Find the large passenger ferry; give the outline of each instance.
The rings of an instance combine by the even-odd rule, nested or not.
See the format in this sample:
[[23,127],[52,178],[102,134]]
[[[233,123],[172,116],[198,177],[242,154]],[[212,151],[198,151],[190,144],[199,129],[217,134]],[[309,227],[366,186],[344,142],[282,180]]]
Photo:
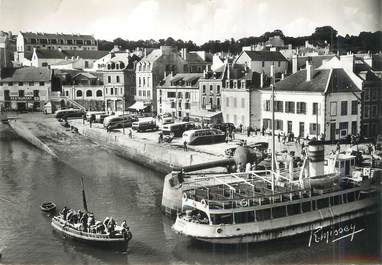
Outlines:
[[378,209],[379,194],[373,176],[373,171],[369,169],[355,170],[355,157],[350,155],[335,154],[325,160],[323,146],[317,142],[309,145],[309,155],[305,160],[302,167],[285,171],[275,170],[258,170],[242,173],[223,174],[210,176],[207,183],[204,177],[200,182],[188,183],[189,188],[183,188],[182,211],[178,216],[173,228],[176,232],[202,241],[225,244],[245,243],[265,241],[299,234],[320,228],[337,224],[375,213]]

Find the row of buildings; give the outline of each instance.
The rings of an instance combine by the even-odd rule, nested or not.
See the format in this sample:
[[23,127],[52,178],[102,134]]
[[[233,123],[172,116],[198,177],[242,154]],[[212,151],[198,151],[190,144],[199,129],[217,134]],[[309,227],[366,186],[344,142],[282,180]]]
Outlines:
[[[367,136],[376,136],[382,129],[382,105],[381,72],[373,66],[375,60],[380,60],[382,55],[358,54],[337,55],[329,54],[306,57],[294,53],[289,59],[276,49],[260,50],[248,47],[235,57],[227,57],[202,51],[191,52],[184,49],[179,50],[175,47],[163,46],[151,51],[143,50],[139,53],[121,50],[117,47],[107,52],[97,50],[95,40],[91,36],[59,34],[26,34],[20,33],[17,39],[18,64],[22,68],[9,68],[3,62],[0,84],[0,104],[7,109],[40,109],[49,100],[74,101],[90,109],[103,109],[110,112],[118,112],[126,110],[151,112],[157,114],[169,113],[177,119],[192,119],[207,122],[230,122],[239,126],[270,130],[272,125],[271,84],[275,91],[275,129],[277,133],[292,133],[296,136],[323,136],[327,139],[339,139],[351,134],[359,133]],[[270,43],[281,43],[279,38],[273,38]],[[41,43],[40,37],[48,39],[47,44]],[[25,55],[29,51],[32,55],[30,62]],[[82,42],[74,41],[82,37]]]

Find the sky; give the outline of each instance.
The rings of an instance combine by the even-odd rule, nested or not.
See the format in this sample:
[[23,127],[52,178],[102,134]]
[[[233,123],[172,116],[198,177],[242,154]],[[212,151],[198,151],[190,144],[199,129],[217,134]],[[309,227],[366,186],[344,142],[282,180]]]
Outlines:
[[261,35],[265,32],[281,29],[285,35],[294,37],[311,35],[317,27],[330,25],[342,35],[357,35],[362,31],[376,31],[382,28],[382,0],[18,0],[0,0],[0,30],[11,31],[15,34],[19,31],[48,32],[92,34],[99,39],[113,40],[118,37],[131,40],[167,38],[171,36],[175,39],[191,40],[198,44],[211,40],[221,40]]

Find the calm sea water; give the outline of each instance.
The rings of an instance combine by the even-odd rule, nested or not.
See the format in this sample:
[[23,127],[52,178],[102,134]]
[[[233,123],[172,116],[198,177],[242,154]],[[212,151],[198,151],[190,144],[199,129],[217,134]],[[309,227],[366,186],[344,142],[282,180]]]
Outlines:
[[[381,235],[380,222],[376,216],[371,220],[357,220],[357,227],[366,229],[357,234],[352,241],[345,239],[332,243],[323,242],[308,247],[309,234],[274,242],[223,247],[200,243],[177,235],[171,230],[172,221],[161,214],[160,208],[163,180],[163,176],[124,159],[78,135],[74,135],[70,140],[60,137],[60,141],[52,143],[58,151],[60,159],[55,159],[25,142],[15,135],[8,126],[0,124],[0,248],[2,255],[0,263],[9,264],[165,264],[247,264],[346,263],[356,262],[377,263],[381,261]],[[65,205],[74,208],[82,208],[80,176],[84,176],[89,207],[98,217],[112,216],[119,222],[126,218],[134,235],[127,252],[96,248],[71,241],[52,231],[48,216],[39,211],[40,203],[47,200],[55,201],[60,209]]]

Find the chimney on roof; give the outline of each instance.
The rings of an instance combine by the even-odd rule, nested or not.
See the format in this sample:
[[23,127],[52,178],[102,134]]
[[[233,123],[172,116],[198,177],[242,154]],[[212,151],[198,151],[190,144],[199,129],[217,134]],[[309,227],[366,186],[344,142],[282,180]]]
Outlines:
[[203,76],[205,79],[207,75],[206,74],[206,70],[204,68],[203,72]]
[[262,71],[260,75],[260,88],[263,88],[264,86],[264,72]]
[[270,67],[270,71],[271,83],[274,84],[275,82],[274,67],[273,63]]
[[144,57],[148,56],[147,55],[147,48],[144,48]]
[[187,58],[187,48],[182,48],[181,51],[181,56],[185,61]]
[[313,77],[313,73],[314,71],[313,66],[309,63],[308,59],[306,62],[306,81],[311,81]]
[[296,73],[298,70],[298,64],[297,66],[298,62],[297,55],[293,55],[292,58],[292,74]]
[[354,58],[355,58],[353,54],[348,53],[347,55],[341,55],[340,58],[340,62],[343,69],[353,73],[354,69]]

